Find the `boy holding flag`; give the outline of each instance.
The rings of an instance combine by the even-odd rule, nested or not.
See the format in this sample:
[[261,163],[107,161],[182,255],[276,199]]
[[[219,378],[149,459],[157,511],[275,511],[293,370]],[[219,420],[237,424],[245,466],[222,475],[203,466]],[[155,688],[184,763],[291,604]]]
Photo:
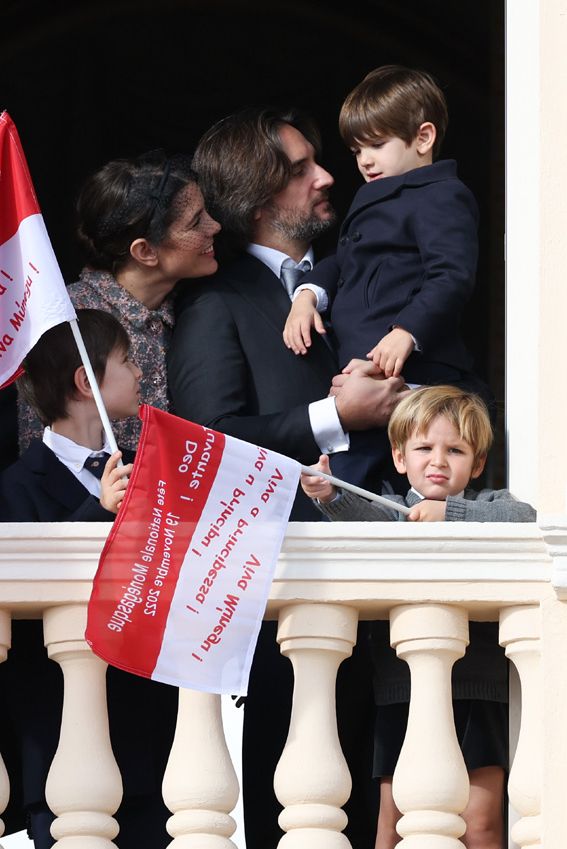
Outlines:
[[[125,456],[128,464],[118,469],[119,451],[109,457],[98,410],[69,325],[65,322],[47,331],[26,358],[25,392],[47,426],[42,440],[34,440],[23,456],[0,476],[0,518],[4,521],[112,521],[123,498],[133,455]],[[169,815],[161,797],[161,782],[172,742],[177,710],[177,689],[108,668],[108,700],[111,741],[123,777],[124,797],[116,816],[120,826],[119,846],[134,849],[140,846],[165,847],[170,842],[164,826]],[[5,667],[12,717],[22,742],[23,762],[24,800],[36,849],[46,849],[54,844],[48,829],[54,817],[45,802],[44,790],[47,774],[57,746],[61,718],[62,680],[58,667],[48,661],[43,645],[40,621],[14,621],[13,647]],[[109,414],[118,419],[138,413],[140,369],[128,359],[129,337],[116,319],[109,314],[96,310],[77,311],[83,338]],[[142,746],[131,738],[131,711],[145,714],[148,726],[154,730]]]

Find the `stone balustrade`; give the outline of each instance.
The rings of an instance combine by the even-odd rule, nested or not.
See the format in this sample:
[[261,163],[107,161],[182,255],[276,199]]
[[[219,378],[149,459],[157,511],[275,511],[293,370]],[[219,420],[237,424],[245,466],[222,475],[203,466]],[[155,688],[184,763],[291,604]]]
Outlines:
[[[281,805],[282,849],[349,849],[342,807],[350,794],[350,778],[338,741],[333,698],[338,665],[351,653],[358,619],[390,618],[392,644],[411,669],[412,685],[408,730],[394,779],[394,796],[403,815],[399,825],[402,849],[460,849],[465,826],[461,814],[468,800],[468,779],[451,720],[451,664],[467,650],[469,620],[500,620],[500,639],[521,681],[521,727],[509,779],[509,798],[517,818],[512,827],[512,846],[563,849],[567,827],[563,790],[567,782],[567,519],[549,516],[535,525],[489,524],[324,523],[290,524],[281,553],[265,617],[279,620],[278,643],[293,665],[295,684],[289,736],[273,780]],[[10,618],[43,618],[47,652],[63,668],[65,696],[60,743],[46,784],[47,799],[56,816],[52,831],[61,849],[108,849],[121,844],[114,815],[121,799],[121,780],[110,747],[105,699],[105,664],[91,654],[83,638],[89,589],[109,526],[79,524],[8,524],[0,526],[0,662],[10,647]],[[163,786],[164,799],[172,814],[167,826],[173,849],[233,849],[234,820],[230,816],[238,798],[239,786],[224,739],[219,696],[182,690],[176,733]],[[0,764],[0,811],[8,801],[9,777]]]

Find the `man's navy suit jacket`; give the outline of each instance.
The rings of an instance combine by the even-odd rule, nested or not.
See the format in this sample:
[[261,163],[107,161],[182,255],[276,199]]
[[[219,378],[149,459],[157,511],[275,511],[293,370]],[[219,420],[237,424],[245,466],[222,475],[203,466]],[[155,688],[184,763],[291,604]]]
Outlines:
[[[264,263],[250,255],[244,254],[211,277],[198,282],[188,281],[178,300],[175,330],[169,354],[169,384],[175,414],[244,440],[279,452],[306,464],[317,463],[320,452],[310,425],[308,404],[327,396],[337,365],[333,354],[318,334],[314,334],[313,344],[307,356],[297,356],[284,346],[282,333],[290,308],[289,298],[279,280]],[[295,520],[318,520],[317,512],[303,493],[299,491],[290,517]]]
[[[285,347],[282,336],[291,301],[278,278],[263,262],[246,253],[201,282],[188,281],[178,303],[178,313],[169,359],[169,385],[176,414],[246,441],[272,449],[308,464],[317,462],[320,452],[310,425],[308,404],[326,397],[338,364],[324,341],[315,333],[309,354],[297,357]],[[288,734],[292,684],[291,666],[281,656],[275,640],[275,622],[263,623],[252,667],[244,719],[243,746],[243,792],[247,846],[251,849],[275,849],[283,835],[276,821],[281,808],[273,792],[273,775]],[[348,805],[356,805],[360,798],[359,785],[370,786],[370,768],[358,763],[371,749],[360,744],[358,739],[347,742],[354,736],[350,727],[371,729],[371,722],[363,717],[360,703],[371,707],[370,674],[365,679],[337,684],[338,720],[355,789]],[[376,813],[372,805],[370,810],[353,807],[349,825],[353,845],[364,847],[374,845]],[[291,512],[292,520],[319,520],[318,512],[300,489]],[[344,706],[345,692],[358,702]],[[341,667],[341,674],[353,667],[348,663]]]

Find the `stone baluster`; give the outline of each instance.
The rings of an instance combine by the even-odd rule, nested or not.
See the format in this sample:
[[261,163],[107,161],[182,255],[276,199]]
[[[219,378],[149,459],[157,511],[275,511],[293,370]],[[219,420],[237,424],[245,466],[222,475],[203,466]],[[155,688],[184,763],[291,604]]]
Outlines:
[[49,657],[60,664],[64,678],[64,701],[59,744],[47,779],[46,790],[47,803],[57,817],[50,828],[56,841],[55,846],[64,849],[110,849],[116,845],[112,842],[118,831],[118,825],[113,816],[120,803],[122,795],[121,777],[110,744],[106,695],[106,664],[92,653],[84,639],[86,624],[86,605],[69,605],[47,609],[44,614],[44,637]]
[[235,844],[229,839],[236,829],[235,821],[229,814],[237,803],[239,792],[238,782],[226,743],[223,729],[220,696],[181,688],[179,695],[179,709],[175,735],[163,783],[163,794],[166,805],[173,813],[167,824],[168,833],[174,838],[170,845],[174,849],[235,849]]
[[541,798],[542,776],[542,701],[541,652],[541,612],[539,606],[529,606],[506,607],[500,614],[500,641],[518,671],[521,685],[522,712],[519,738],[513,765],[509,777],[508,789],[510,802],[521,818],[513,825],[511,835],[515,843],[522,847],[528,846],[532,849],[542,849]]
[[[6,660],[8,650],[11,644],[11,622],[9,612],[0,609],[0,663]],[[8,803],[10,792],[10,787],[8,775],[3,761],[0,755],[0,814],[4,811]],[[4,832],[4,823],[0,818],[0,837]]]
[[337,669],[342,660],[350,655],[355,642],[358,616],[356,610],[350,607],[328,604],[299,604],[286,607],[279,616],[278,640],[282,653],[292,661],[294,673],[293,704],[288,738],[274,777],[276,795],[284,807],[279,819],[280,826],[286,833],[279,843],[279,849],[350,849],[350,843],[342,832],[348,821],[342,807],[350,795],[351,779],[339,742],[336,721],[335,692]]
[[391,613],[391,642],[399,657],[407,661],[411,675],[411,694],[407,732],[393,779],[393,796],[402,816],[397,828],[402,838],[399,849],[463,849],[463,843],[458,839],[465,833],[465,823],[460,815],[467,805],[469,793],[468,775],[456,736],[452,709],[451,672],[454,662],[463,656],[468,640],[468,619],[466,609],[438,604],[414,604],[395,607]]

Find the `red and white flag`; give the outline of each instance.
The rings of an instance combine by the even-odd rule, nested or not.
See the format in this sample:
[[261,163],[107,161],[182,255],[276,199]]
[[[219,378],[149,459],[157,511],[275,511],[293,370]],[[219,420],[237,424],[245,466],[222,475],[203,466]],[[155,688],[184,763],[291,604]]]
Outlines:
[[134,468],[123,503],[101,555],[89,605],[86,638],[94,652],[115,667],[171,684],[214,693],[245,694],[255,645],[267,601],[272,577],[299,479],[300,464],[290,458],[219,433],[148,406],[141,407],[143,426]]
[[77,318],[69,297],[44,224],[16,127],[6,111],[0,114],[0,389],[19,376],[22,360],[44,332],[54,325]]

